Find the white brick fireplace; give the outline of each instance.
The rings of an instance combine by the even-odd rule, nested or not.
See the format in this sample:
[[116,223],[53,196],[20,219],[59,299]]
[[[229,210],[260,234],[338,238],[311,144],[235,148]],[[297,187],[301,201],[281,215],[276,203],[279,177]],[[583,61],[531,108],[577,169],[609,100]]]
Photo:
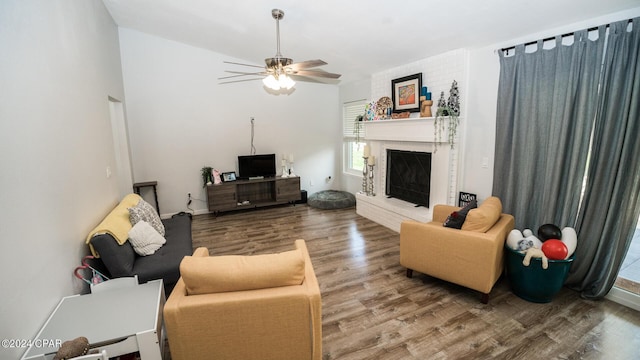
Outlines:
[[[417,118],[369,121],[364,123],[365,131],[365,139],[371,149],[371,155],[376,156],[376,164],[374,168],[374,188],[375,196],[367,196],[363,194],[356,194],[356,209],[358,214],[399,232],[402,220],[411,219],[424,222],[431,220],[433,205],[438,204],[457,204],[458,182],[462,160],[460,154],[464,154],[463,143],[465,123],[470,117],[466,115],[468,60],[468,52],[464,49],[459,49],[372,75],[371,93],[372,99],[376,100],[383,96],[391,96],[391,83],[394,79],[422,72],[423,86],[427,86],[432,95],[433,102],[432,111],[435,114],[440,93],[444,92],[445,100],[448,96],[452,81],[456,80],[459,86],[461,101],[461,115],[455,149],[451,149],[448,143],[439,143],[435,152],[434,118]],[[413,203],[385,197],[386,149],[432,152],[430,207],[416,207]],[[449,137],[445,132],[440,138],[445,140]],[[420,115],[413,112],[412,116]]]
[[[399,232],[401,220],[410,219],[425,222],[431,220],[433,205],[438,204],[454,204],[457,192],[458,164],[457,148],[451,149],[448,143],[439,143],[436,151],[435,146],[433,118],[411,118],[405,119],[374,121],[365,122],[365,138],[371,149],[371,155],[375,156],[377,160],[374,169],[374,190],[375,196],[370,196],[360,193],[356,194],[356,210],[358,214]],[[387,159],[386,155],[387,149],[391,149],[428,152],[432,153],[430,204],[429,208],[417,206],[405,201],[386,197],[385,192]],[[446,132],[441,138],[447,139]]]

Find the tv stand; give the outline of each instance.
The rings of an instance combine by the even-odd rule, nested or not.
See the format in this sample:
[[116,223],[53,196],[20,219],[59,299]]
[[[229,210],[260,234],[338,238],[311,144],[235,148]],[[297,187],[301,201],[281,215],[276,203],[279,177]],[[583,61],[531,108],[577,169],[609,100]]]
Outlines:
[[243,180],[238,180],[230,182],[226,182],[216,185],[207,185],[207,191],[208,211],[216,214],[220,212],[237,210],[284,204],[293,203],[301,199],[300,184],[300,177],[294,177],[283,178],[279,177]]

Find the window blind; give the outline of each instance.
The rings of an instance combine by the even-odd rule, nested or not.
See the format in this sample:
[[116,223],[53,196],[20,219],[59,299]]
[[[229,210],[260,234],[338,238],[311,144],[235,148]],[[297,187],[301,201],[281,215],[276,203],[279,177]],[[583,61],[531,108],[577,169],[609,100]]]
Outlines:
[[[346,139],[355,139],[356,137],[355,128],[356,130],[356,120],[355,122],[357,116],[364,115],[365,111],[366,101],[357,101],[359,102],[354,102],[343,105],[343,137]],[[364,138],[364,126],[360,125],[360,139]]]

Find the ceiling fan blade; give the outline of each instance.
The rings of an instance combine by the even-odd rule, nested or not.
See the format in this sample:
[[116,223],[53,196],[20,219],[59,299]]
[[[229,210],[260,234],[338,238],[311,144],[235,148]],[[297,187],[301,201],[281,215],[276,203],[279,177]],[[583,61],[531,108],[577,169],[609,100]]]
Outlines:
[[256,65],[248,64],[239,63],[235,62],[223,61],[223,63],[237,65],[243,66],[254,67],[264,69],[264,66],[260,66]]
[[250,79],[245,79],[235,80],[219,82],[218,84],[226,84],[239,82],[252,81],[257,80],[261,80],[261,78],[252,78]]
[[321,77],[326,78],[337,79],[341,77],[341,74],[330,73],[322,70],[299,70],[301,71],[296,71],[292,72],[292,75],[302,76]]
[[266,71],[256,72],[249,72],[235,71],[225,70],[226,73],[238,74],[249,75],[267,75],[270,73]]
[[249,73],[245,72],[225,71],[225,72],[234,74],[238,74],[236,75],[232,75],[223,77],[219,77],[218,80],[219,80],[238,77],[250,75],[259,76],[269,75],[265,72]]
[[314,83],[319,84],[329,84],[338,85],[341,81],[338,79],[323,78],[317,77],[303,76],[293,75],[293,74],[289,76],[295,81],[298,82]]
[[327,65],[325,61],[317,59],[318,60],[309,60],[288,65],[287,68],[294,70],[294,71],[303,69],[307,69],[320,66]]

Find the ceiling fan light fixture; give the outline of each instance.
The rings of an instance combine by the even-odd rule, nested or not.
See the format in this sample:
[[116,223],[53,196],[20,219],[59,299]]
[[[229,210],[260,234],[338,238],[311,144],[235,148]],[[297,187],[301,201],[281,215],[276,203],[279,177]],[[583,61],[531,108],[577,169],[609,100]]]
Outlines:
[[292,88],[295,84],[295,81],[290,77],[285,74],[283,74],[279,76],[278,83],[279,81],[279,86],[288,90]]
[[274,90],[286,89],[289,90],[295,85],[295,81],[290,77],[285,74],[275,75],[271,74],[263,79],[263,84],[268,88]]
[[278,90],[280,89],[280,85],[278,80],[274,77],[275,76],[271,74],[269,75],[263,79],[263,83],[266,87],[274,90]]

